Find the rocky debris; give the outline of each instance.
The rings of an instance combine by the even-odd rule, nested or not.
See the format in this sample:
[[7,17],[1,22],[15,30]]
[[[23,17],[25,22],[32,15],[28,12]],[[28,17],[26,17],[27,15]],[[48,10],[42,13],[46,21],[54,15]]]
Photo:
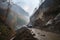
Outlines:
[[22,29],[17,30],[17,34],[15,38],[13,39],[16,40],[36,40],[38,39],[33,37],[36,35],[33,35],[29,29],[25,27],[20,28]]

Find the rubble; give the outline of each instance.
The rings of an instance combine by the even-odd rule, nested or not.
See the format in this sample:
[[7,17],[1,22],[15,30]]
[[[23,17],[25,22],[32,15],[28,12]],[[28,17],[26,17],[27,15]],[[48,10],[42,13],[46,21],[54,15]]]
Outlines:
[[25,27],[20,28],[22,29],[17,30],[17,34],[15,38],[15,39],[12,40],[37,40],[39,39],[33,37],[36,35],[34,35],[30,32],[32,31]]

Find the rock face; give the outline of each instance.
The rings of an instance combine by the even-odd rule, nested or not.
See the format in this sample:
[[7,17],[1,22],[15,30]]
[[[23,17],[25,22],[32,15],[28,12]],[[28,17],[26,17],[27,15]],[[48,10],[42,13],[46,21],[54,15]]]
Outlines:
[[[60,27],[57,27],[57,26],[60,26],[59,24],[60,24],[59,22],[57,23],[57,22],[53,22],[53,24],[50,25],[50,24],[48,26],[46,26],[46,23],[48,23],[48,22],[51,23],[51,22],[49,22],[51,20],[54,21],[55,16],[56,17],[60,13],[60,0],[47,0],[45,2],[40,5],[39,9],[35,12],[35,14],[31,17],[31,24],[34,26],[33,28],[37,28],[38,27],[38,28],[41,28],[42,25],[43,30],[45,28],[51,31],[53,30],[56,31],[55,28],[57,28],[58,29],[59,28],[60,29]],[[54,24],[54,23],[56,23],[56,24]],[[57,25],[56,27],[55,25]],[[58,21],[58,20],[55,20]],[[37,22],[37,21],[39,21]],[[59,19],[59,18],[58,19]],[[41,24],[41,25],[40,24]],[[35,26],[34,26],[35,25]],[[37,25],[37,26],[36,25]],[[45,25],[45,26],[44,26]],[[35,27],[36,26],[36,27]],[[46,27],[47,27],[47,28]],[[52,30],[51,29],[52,29]]]
[[[41,4],[39,8],[31,18],[31,21],[35,22],[33,21],[39,18],[42,20],[47,21],[50,19],[55,17],[60,11],[59,9],[60,9],[59,5],[60,7],[60,0],[47,0]],[[43,14],[42,16],[40,15]],[[41,19],[41,17],[42,17],[42,18]]]

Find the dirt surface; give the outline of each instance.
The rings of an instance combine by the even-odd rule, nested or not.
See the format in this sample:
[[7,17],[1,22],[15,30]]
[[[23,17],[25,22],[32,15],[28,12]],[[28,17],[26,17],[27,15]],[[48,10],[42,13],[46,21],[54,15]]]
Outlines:
[[33,35],[35,32],[35,37],[39,39],[40,40],[60,40],[60,34],[58,34],[50,32],[43,31],[39,29],[31,28],[28,29],[32,30]]

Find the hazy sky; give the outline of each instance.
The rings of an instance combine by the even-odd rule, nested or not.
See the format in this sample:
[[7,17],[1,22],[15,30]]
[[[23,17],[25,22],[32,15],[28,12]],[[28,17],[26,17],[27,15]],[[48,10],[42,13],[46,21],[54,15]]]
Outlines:
[[41,0],[13,0],[13,2],[22,7],[25,11],[29,13],[30,17],[32,15],[35,8],[37,7],[38,9],[38,7],[41,2]]

